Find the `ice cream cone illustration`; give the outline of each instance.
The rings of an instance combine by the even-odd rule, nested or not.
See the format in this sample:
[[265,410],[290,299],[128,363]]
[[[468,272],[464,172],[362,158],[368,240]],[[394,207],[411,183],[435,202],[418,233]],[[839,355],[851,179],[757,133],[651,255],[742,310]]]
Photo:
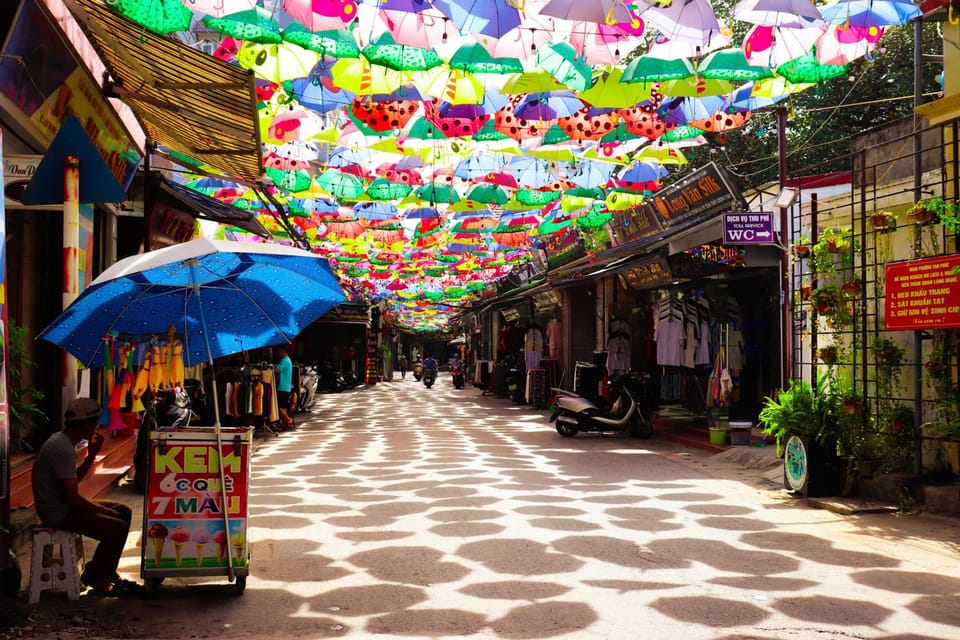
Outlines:
[[148,529],[147,536],[151,543],[156,568],[159,567],[163,554],[163,550],[168,531],[167,527],[160,523],[153,523]]
[[170,533],[170,537],[173,542],[177,567],[181,566],[184,545],[190,538],[190,532],[185,528],[178,526],[173,529]]
[[241,533],[237,533],[232,536],[231,541],[233,545],[236,559],[240,565],[245,564],[245,535]]
[[216,545],[218,564],[223,565],[225,560],[227,537],[225,531],[219,530],[212,536],[212,540]]
[[201,527],[193,530],[191,538],[194,543],[197,566],[202,566],[207,546],[212,538],[207,530],[207,529]]

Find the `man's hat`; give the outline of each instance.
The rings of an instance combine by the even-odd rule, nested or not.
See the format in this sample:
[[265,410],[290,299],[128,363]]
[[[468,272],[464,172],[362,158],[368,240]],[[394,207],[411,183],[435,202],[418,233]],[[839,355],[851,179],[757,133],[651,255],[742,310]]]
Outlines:
[[65,412],[64,419],[69,422],[77,422],[92,419],[97,419],[100,417],[102,410],[98,402],[91,398],[75,398],[69,403]]

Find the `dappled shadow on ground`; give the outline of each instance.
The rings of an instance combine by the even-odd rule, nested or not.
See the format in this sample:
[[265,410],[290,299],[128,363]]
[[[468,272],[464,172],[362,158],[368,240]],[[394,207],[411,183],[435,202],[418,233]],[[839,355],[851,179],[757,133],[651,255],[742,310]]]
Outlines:
[[[466,396],[456,412],[448,411],[454,390],[403,384],[320,398],[317,409],[322,419],[263,442],[254,459],[250,500],[251,575],[245,596],[236,598],[229,585],[195,586],[173,579],[164,584],[152,603],[136,603],[132,610],[149,622],[149,637],[219,636],[224,637],[334,637],[348,634],[429,637],[481,635],[509,639],[604,637],[600,631],[624,630],[624,637],[644,637],[645,627],[635,621],[655,618],[661,629],[719,630],[708,637],[749,637],[752,628],[846,630],[850,636],[877,637],[894,610],[906,610],[932,624],[960,626],[959,577],[902,569],[897,559],[835,543],[815,531],[783,524],[784,505],[747,500],[726,482],[707,478],[704,471],[655,454],[657,442],[615,437],[561,439],[544,421],[528,421],[522,412],[505,411],[497,399]],[[174,619],[153,621],[151,606],[178,612]],[[105,614],[119,611],[115,602],[90,603]],[[428,427],[409,410],[413,405],[432,417]],[[833,597],[843,589],[855,598]]]

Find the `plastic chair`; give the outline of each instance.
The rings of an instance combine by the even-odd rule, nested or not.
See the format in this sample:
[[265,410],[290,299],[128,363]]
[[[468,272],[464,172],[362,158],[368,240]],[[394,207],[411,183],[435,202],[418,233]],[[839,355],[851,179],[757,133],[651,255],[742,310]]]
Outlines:
[[78,600],[81,589],[80,579],[84,562],[83,540],[80,534],[64,530],[35,526],[32,533],[32,553],[29,589],[29,604],[36,604],[40,599],[41,591],[53,589],[66,589],[68,600]]

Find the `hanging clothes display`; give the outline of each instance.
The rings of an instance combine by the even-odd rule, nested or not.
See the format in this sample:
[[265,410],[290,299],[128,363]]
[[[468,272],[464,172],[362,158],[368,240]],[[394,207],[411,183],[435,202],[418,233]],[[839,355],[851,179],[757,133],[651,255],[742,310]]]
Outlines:
[[539,368],[540,361],[543,355],[544,343],[544,337],[540,328],[536,326],[530,326],[524,334],[524,347],[523,345],[525,369],[528,370]]
[[657,344],[657,364],[663,366],[683,366],[683,359],[685,336],[685,326],[682,302],[673,293],[657,302],[656,306],[654,338]]
[[549,358],[553,360],[562,360],[562,327],[561,322],[555,318],[549,321],[546,328],[547,345]]

